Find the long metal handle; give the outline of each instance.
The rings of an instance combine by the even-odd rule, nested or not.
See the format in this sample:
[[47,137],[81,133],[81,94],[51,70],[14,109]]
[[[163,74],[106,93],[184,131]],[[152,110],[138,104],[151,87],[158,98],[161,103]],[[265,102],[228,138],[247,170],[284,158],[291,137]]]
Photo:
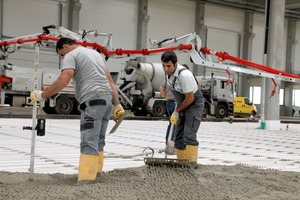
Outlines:
[[[169,143],[171,141],[172,133],[174,129],[174,125],[175,126],[172,122],[171,125],[169,132],[167,143]],[[177,108],[177,104],[175,101],[175,106],[174,110],[175,112]]]
[[[172,136],[173,131],[175,126],[172,122],[171,124],[171,127],[170,127],[168,136],[167,143],[165,151],[165,158],[167,158],[167,151],[169,151],[171,149],[170,144]],[[175,105],[174,112],[176,110],[177,106],[176,102]]]
[[[32,116],[32,132],[31,147],[30,166],[29,170],[30,174],[30,176],[29,180],[32,181],[33,181],[34,166],[35,148],[36,133],[35,126],[36,128],[37,111],[37,103],[36,101],[33,105]],[[38,78],[39,60],[39,47],[37,44],[35,47],[35,59],[34,78],[34,90],[37,90],[38,88]]]

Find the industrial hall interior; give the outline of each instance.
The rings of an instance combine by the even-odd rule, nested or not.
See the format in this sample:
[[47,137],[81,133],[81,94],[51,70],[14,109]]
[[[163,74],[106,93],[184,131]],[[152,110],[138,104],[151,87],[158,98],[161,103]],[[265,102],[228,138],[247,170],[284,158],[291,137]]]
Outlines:
[[300,191],[300,56],[300,0],[0,0],[0,199],[101,199],[282,199],[299,199]]

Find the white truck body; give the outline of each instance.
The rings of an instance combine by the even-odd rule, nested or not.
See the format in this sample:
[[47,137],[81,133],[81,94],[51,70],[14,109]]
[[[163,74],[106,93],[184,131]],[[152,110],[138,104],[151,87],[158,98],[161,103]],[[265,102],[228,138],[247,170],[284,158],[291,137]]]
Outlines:
[[[1,90],[1,106],[6,105],[10,106],[19,107],[24,106],[29,104],[29,95],[31,90],[32,92],[34,85],[34,68],[21,67],[9,64],[11,65],[1,65],[1,77],[11,78],[11,83],[3,83]],[[76,114],[77,110],[77,103],[74,96],[74,88],[72,80],[62,91],[47,100],[40,103],[46,113],[53,114],[69,114],[73,113]],[[39,75],[40,85],[38,85],[38,89],[45,90],[57,79],[60,74],[60,69],[39,69]]]
[[213,76],[201,77],[197,76],[196,78],[201,81],[201,90],[204,97],[206,101],[204,106],[203,115],[205,117],[208,115],[214,116],[218,118],[224,118],[224,117],[233,115],[233,108],[234,110],[233,104],[235,93],[236,86],[235,82],[229,81],[227,77]]
[[124,69],[122,69],[120,75],[120,79],[123,80],[123,84],[119,88],[121,102],[125,108],[130,108],[136,116],[145,116],[151,114],[154,116],[162,116],[166,113],[165,102],[164,98],[160,97],[160,93],[159,88],[164,79],[164,72],[161,64],[155,63],[139,63],[136,61],[128,61]]
[[[159,88],[165,77],[163,69],[160,63],[139,63],[136,61],[128,61],[126,66],[120,71],[120,78],[124,83],[118,88],[120,95],[121,102],[124,108],[131,109],[136,116],[145,116],[149,114],[156,117],[161,117],[166,114],[165,99],[160,94]],[[210,115],[222,118],[232,114],[233,107],[235,83],[226,84],[227,77],[204,77],[198,76],[196,77],[201,83],[201,90],[205,99],[204,116]],[[29,94],[33,89],[33,76],[34,72],[33,68],[27,68],[10,65],[6,67],[2,66],[2,75],[11,78],[11,83],[3,85],[1,92],[1,105],[7,104],[11,106],[21,107],[29,104]],[[78,104],[74,96],[74,88],[72,80],[61,92],[40,103],[46,113],[51,114],[78,114]],[[60,73],[60,69],[41,69],[39,72],[40,85],[37,87],[42,90],[45,90],[56,80]],[[214,82],[211,81],[213,78]]]

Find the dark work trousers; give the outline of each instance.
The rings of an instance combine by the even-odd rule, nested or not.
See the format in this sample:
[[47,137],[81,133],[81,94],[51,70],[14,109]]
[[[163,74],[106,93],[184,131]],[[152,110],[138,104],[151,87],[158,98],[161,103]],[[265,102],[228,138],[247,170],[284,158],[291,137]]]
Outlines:
[[[174,111],[175,109],[176,104],[175,101],[171,100],[167,100],[166,103],[166,108],[168,117],[170,117]],[[166,144],[168,143],[168,139],[171,127],[171,124],[169,119],[169,123],[167,128],[166,137]],[[171,141],[174,141],[175,136],[176,126],[174,126],[171,138]]]
[[105,144],[105,136],[107,128],[108,123],[111,116],[112,110],[112,94],[100,94],[93,97],[80,105],[81,115],[80,123],[81,139],[80,148],[81,154],[86,155],[94,155],[99,156],[99,151],[103,151]]
[[[200,144],[197,140],[197,132],[200,126],[203,111],[204,103],[204,99],[200,89],[199,88],[195,94],[194,92],[194,102],[181,112],[179,112],[179,117],[178,121],[176,125],[175,140],[175,147],[176,149],[185,150],[186,145],[190,145],[197,146]],[[176,100],[177,106],[181,105],[181,104],[185,98],[184,94],[178,92],[172,88],[171,89],[171,90]]]

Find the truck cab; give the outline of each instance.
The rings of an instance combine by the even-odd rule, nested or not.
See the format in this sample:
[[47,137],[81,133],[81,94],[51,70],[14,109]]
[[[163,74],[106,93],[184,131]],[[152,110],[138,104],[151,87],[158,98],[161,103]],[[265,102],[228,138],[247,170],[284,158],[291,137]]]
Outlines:
[[233,103],[234,99],[235,83],[233,82],[228,82],[228,78],[227,77],[215,76],[216,77],[210,76],[205,77],[197,76],[196,77],[199,81],[200,79],[201,85],[201,89],[204,99],[205,97],[205,102],[203,111],[203,115],[204,119],[208,115],[214,116],[217,118],[222,118],[233,115]]
[[255,116],[257,114],[257,110],[255,105],[253,104],[249,98],[245,97],[235,97],[234,100],[234,116]]

